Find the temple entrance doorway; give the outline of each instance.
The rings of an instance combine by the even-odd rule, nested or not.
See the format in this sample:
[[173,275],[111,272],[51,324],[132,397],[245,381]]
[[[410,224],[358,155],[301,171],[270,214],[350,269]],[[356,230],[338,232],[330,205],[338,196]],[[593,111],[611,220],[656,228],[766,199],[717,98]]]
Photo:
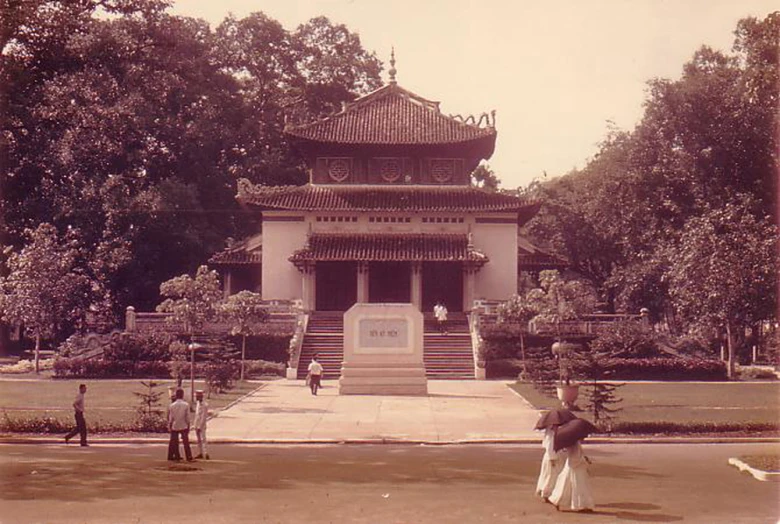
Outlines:
[[317,311],[347,311],[357,300],[357,264],[353,262],[316,262],[316,302],[315,307]]
[[437,301],[442,301],[450,312],[463,311],[463,279],[462,266],[460,262],[424,262],[422,268],[422,310],[430,313]]
[[411,266],[409,262],[371,262],[369,265],[369,287],[368,291],[370,303],[407,303],[411,302]]

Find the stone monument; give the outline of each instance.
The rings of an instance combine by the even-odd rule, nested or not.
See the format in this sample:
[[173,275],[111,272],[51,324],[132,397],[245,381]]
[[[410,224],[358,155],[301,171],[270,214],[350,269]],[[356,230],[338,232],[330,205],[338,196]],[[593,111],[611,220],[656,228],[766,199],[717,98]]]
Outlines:
[[374,395],[427,395],[427,382],[423,358],[423,315],[413,304],[357,303],[344,314],[344,356],[339,383],[339,393],[343,395],[355,394]]

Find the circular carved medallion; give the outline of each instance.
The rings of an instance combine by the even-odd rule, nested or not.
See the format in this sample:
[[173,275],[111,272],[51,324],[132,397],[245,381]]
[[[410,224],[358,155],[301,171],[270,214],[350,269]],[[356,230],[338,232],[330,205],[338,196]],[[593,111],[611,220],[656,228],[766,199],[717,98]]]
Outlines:
[[331,179],[337,182],[342,182],[350,176],[350,162],[346,159],[331,159],[328,164],[328,173]]
[[438,182],[446,182],[452,179],[454,172],[454,166],[452,160],[448,159],[433,159],[430,165],[431,175],[434,180]]
[[398,159],[392,158],[380,159],[379,172],[382,179],[387,182],[394,182],[398,180],[402,173],[401,164]]

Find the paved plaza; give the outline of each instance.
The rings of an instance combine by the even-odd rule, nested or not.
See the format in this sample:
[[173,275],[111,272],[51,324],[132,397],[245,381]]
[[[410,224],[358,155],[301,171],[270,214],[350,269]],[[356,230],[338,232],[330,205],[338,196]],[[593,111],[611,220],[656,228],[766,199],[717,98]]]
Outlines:
[[277,380],[268,383],[209,422],[209,433],[213,441],[278,442],[323,442],[390,441],[444,443],[538,440],[540,435],[532,430],[539,413],[502,381],[442,380],[428,380],[429,395],[424,397],[339,395],[337,381],[326,381],[318,396],[313,396],[302,381]]

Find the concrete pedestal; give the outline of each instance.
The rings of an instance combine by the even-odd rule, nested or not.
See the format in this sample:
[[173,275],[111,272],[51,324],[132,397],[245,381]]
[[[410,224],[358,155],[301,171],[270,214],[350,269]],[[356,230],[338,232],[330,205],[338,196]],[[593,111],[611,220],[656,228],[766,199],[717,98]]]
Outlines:
[[344,315],[344,356],[339,383],[339,393],[343,395],[357,394],[368,395],[427,395],[427,381],[423,359],[423,314],[411,304],[356,304]]

